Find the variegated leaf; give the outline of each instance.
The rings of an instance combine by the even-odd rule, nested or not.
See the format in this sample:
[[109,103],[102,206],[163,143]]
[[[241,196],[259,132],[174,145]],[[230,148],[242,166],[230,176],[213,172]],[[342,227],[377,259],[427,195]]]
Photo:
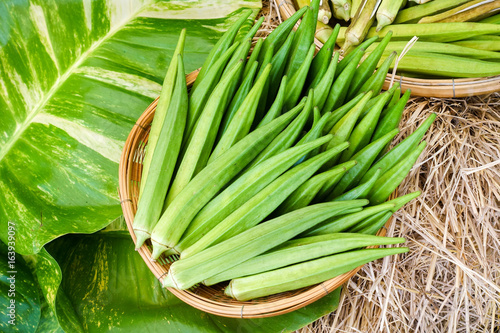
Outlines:
[[136,119],[159,93],[162,81],[180,30],[184,27],[188,29],[185,51],[185,65],[188,72],[200,66],[211,48],[244,7],[251,8],[257,13],[261,5],[260,0],[157,1],[147,0],[9,0],[0,2],[0,238],[6,242],[6,221],[15,221],[17,226],[17,251],[23,254],[37,253],[44,244],[61,235],[68,233],[90,233],[100,229],[121,214],[117,193],[118,162],[124,142]]

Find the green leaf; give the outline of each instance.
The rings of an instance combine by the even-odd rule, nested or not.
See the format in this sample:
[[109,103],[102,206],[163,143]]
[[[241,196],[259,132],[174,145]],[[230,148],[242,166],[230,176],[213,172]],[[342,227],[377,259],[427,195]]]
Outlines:
[[12,244],[6,245],[0,241],[0,331],[5,333],[10,332],[34,332],[37,328],[41,313],[38,287],[36,281],[23,257],[15,254]]
[[198,310],[184,303],[163,288],[137,253],[128,233],[124,231],[108,231],[90,235],[67,235],[47,245],[48,250],[60,264],[63,277],[57,300],[59,302],[59,295],[66,295],[64,306],[72,308],[83,330],[87,332],[107,331],[111,329],[126,332],[146,331],[153,332],[289,332],[304,326],[335,309],[339,299],[339,290],[304,308],[291,313],[275,317],[258,319],[233,319],[211,315]]
[[237,2],[226,0],[193,1],[113,0],[9,0],[0,2],[0,162],[0,239],[7,242],[6,225],[9,220],[17,223],[17,253],[32,254],[39,252],[43,245],[55,238],[68,233],[90,233],[101,229],[121,214],[117,193],[118,181],[118,162],[124,142],[138,117],[159,93],[162,81],[180,31],[184,27],[188,28],[184,58],[186,71],[190,72],[200,66],[211,48],[221,35],[238,16],[243,7],[253,8],[256,15],[261,6],[260,0]]

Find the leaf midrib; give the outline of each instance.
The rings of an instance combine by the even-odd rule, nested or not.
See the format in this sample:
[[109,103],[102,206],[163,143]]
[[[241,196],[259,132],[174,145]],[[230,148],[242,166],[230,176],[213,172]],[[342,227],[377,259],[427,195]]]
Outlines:
[[90,55],[106,41],[110,39],[113,35],[119,31],[139,14],[143,9],[156,1],[157,0],[150,0],[140,7],[128,17],[124,18],[122,22],[111,28],[103,37],[98,40],[79,56],[73,64],[65,71],[63,75],[59,76],[51,88],[32,109],[22,123],[10,137],[7,141],[0,149],[0,163],[8,153],[19,139],[27,128],[30,126],[33,120],[44,108],[53,96],[66,81],[80,66],[84,61],[88,59]]

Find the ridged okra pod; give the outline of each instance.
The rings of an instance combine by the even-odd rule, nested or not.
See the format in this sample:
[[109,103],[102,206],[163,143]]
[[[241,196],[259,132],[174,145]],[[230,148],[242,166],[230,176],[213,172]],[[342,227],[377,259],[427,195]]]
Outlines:
[[148,144],[146,147],[146,152],[143,163],[142,178],[139,195],[142,195],[150,167],[153,155],[170,103],[174,88],[174,84],[178,70],[178,54],[182,54],[184,48],[186,32],[186,28],[181,31],[177,45],[166,73],[162,88],[156,109],[155,108],[155,113],[148,139]]
[[356,200],[352,201],[326,203],[309,206],[281,216],[254,227],[231,238],[207,249],[194,256],[176,261],[170,267],[168,274],[161,283],[165,287],[173,287],[179,289],[187,289],[202,281],[245,261],[281,244],[330,217],[340,214],[346,210],[367,205],[368,200]]
[[224,281],[269,271],[294,264],[338,253],[369,246],[397,244],[406,242],[404,238],[399,238],[383,237],[350,233],[336,233],[303,238],[290,240],[282,245],[267,252],[239,264],[204,281],[204,285],[212,285]]
[[226,289],[225,294],[240,301],[244,301],[261,297],[286,291],[293,290],[319,283],[350,271],[364,264],[381,258],[390,255],[408,252],[408,248],[404,247],[396,248],[364,249],[329,256],[279,269],[259,274],[232,280]]
[[152,166],[145,180],[145,184],[142,194],[139,199],[136,214],[134,218],[133,226],[136,237],[136,248],[140,248],[143,244],[145,240],[149,238],[153,229],[160,217],[164,201],[181,147],[183,134],[185,126],[187,114],[187,88],[185,79],[183,62],[181,54],[178,54],[176,62],[177,66],[177,75],[171,100],[168,109],[165,113],[163,125],[159,134],[158,138],[151,161]]

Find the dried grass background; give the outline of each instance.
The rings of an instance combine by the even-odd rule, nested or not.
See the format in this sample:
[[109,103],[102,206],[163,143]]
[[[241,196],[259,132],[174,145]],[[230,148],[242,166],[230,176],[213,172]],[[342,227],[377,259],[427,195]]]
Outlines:
[[[370,332],[500,332],[500,92],[488,96],[454,99],[412,98],[409,102],[401,123],[401,131],[395,142],[408,136],[432,111],[438,115],[433,125],[426,135],[427,147],[417,163],[398,189],[400,196],[420,189],[422,195],[396,213],[387,236],[405,237],[410,250],[407,254],[390,257],[365,265],[359,273],[344,286],[339,307],[336,311],[301,329],[299,333]],[[267,16],[258,37],[266,36],[281,20],[276,2],[263,1],[262,15]]]

